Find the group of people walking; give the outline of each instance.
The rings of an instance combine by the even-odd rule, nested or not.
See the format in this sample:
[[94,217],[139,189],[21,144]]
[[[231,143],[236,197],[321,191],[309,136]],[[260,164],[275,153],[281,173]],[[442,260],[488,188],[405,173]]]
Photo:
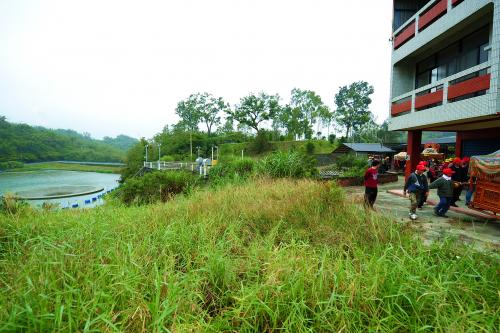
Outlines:
[[[437,189],[437,194],[439,198],[439,202],[434,208],[434,215],[444,217],[451,206],[457,207],[456,203],[459,199],[464,187],[467,183],[468,177],[468,166],[469,160],[466,156],[463,160],[457,157],[448,165],[442,169],[442,177],[434,178],[430,168],[429,162],[421,161],[417,166],[415,171],[406,179],[403,191],[404,195],[409,197],[410,201],[410,206],[409,217],[413,220],[417,218],[417,209],[422,209],[424,204],[427,200],[430,189]],[[378,184],[378,169],[380,165],[380,161],[374,160],[366,172],[364,177],[365,191],[365,207],[373,208],[377,196]],[[466,201],[467,206],[472,198],[473,188],[472,186],[467,190]]]

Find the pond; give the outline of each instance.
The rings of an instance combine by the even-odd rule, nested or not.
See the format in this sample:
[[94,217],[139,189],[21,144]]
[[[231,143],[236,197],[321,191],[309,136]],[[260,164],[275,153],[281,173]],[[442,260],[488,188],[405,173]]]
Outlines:
[[78,205],[78,207],[93,207],[103,203],[102,195],[118,186],[118,181],[120,177],[118,174],[54,170],[44,170],[42,171],[20,172],[6,172],[0,173],[0,195],[8,193],[14,193],[21,197],[25,198],[32,206],[40,206],[45,202],[57,204],[62,208],[69,208]]

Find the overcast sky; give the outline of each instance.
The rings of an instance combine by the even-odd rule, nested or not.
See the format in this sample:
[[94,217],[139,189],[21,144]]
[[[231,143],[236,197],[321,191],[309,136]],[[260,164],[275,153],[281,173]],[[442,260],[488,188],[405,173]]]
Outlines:
[[223,97],[232,105],[249,92],[279,93],[284,102],[289,102],[291,88],[311,89],[320,94],[326,104],[333,106],[334,96],[340,86],[359,80],[366,80],[376,88],[371,109],[380,123],[387,118],[389,97],[391,14],[392,0],[341,1],[337,0],[182,0],[176,1],[74,0],[0,0],[0,113],[12,122],[21,122],[53,128],[69,128],[88,133],[97,138],[125,134],[137,137],[151,137],[165,126],[178,120],[174,112],[177,102],[196,92],[208,92]]

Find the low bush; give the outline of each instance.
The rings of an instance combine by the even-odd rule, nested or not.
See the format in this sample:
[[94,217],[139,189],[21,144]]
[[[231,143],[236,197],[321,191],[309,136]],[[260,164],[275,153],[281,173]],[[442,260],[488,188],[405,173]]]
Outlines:
[[367,168],[368,168],[367,161],[365,158],[358,157],[352,154],[348,154],[337,157],[335,169],[341,172],[342,176],[349,177],[363,177],[364,173],[365,173]]
[[134,177],[127,179],[117,192],[116,196],[124,203],[128,205],[135,204],[141,205],[159,201],[164,202],[168,200],[174,195],[187,192],[198,182],[198,177],[189,172],[181,171],[175,171],[163,172],[153,171],[141,177]]
[[312,177],[317,175],[317,170],[315,166],[316,162],[315,158],[296,152],[283,152],[279,151],[267,156],[259,162],[257,167],[258,173],[275,178],[297,178]]
[[231,182],[236,182],[242,180],[248,179],[249,176],[253,174],[255,167],[255,160],[248,158],[241,158],[223,162],[222,162],[211,168],[210,173],[210,181],[212,185],[219,185]]
[[306,150],[307,154],[313,154],[315,150],[315,146],[313,142],[312,141],[308,141],[306,144]]
[[8,193],[3,196],[0,196],[0,213],[13,214],[17,214],[25,209],[28,205],[25,201],[18,198],[13,194],[9,193]]
[[269,151],[273,148],[270,142],[269,135],[265,130],[260,130],[257,134],[254,140],[250,145],[249,147],[250,151],[254,154],[261,154],[265,152]]
[[24,163],[16,161],[8,161],[6,162],[0,162],[0,170],[5,170],[12,169],[23,168],[24,167]]

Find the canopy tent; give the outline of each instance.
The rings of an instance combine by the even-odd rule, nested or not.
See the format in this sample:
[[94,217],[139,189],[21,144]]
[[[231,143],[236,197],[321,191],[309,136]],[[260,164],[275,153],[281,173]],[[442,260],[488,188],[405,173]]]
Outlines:
[[394,154],[394,159],[400,161],[404,161],[408,159],[408,157],[406,152],[401,152],[399,153],[395,155]]
[[476,156],[471,156],[469,167],[471,177],[477,177],[481,179],[487,179],[491,181],[498,182],[500,183],[500,150],[488,155]]

